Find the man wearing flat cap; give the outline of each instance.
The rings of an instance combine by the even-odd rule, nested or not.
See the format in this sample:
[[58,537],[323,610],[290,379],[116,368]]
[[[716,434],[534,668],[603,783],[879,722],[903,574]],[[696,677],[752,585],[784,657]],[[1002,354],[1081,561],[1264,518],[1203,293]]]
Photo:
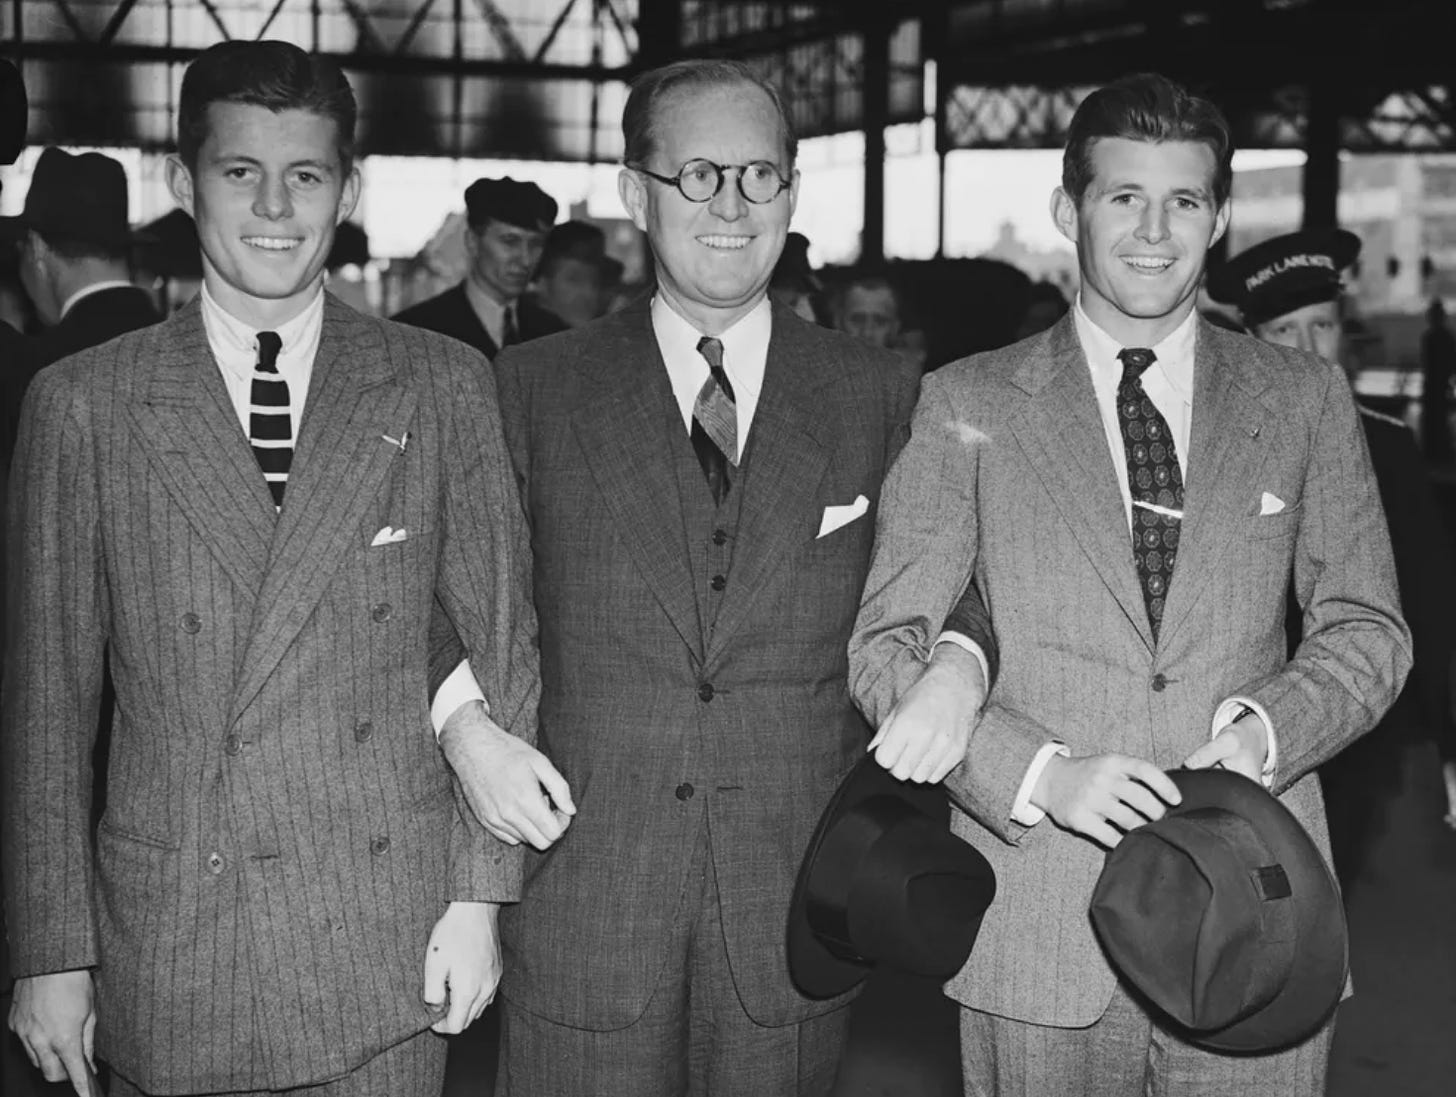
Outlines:
[[[1397,702],[1371,733],[1344,750],[1321,769],[1336,869],[1346,886],[1359,872],[1380,810],[1399,789],[1401,749],[1412,730],[1435,736],[1448,768],[1456,767],[1456,734],[1451,715],[1451,657],[1456,645],[1456,579],[1451,570],[1453,549],[1412,432],[1402,421],[1363,404],[1357,395],[1356,404],[1389,528],[1403,613],[1413,633],[1414,667]],[[1212,298],[1236,306],[1250,331],[1264,341],[1309,351],[1342,366],[1353,384],[1357,369],[1341,351],[1344,305],[1341,273],[1357,259],[1362,244],[1356,235],[1339,229],[1291,233],[1272,238],[1230,259],[1208,282]]]
[[492,361],[505,346],[564,330],[565,323],[523,295],[535,273],[546,237],[557,215],[557,202],[534,184],[509,178],[477,180],[466,189],[467,225],[464,238],[470,266],[465,280],[453,288],[399,312],[393,319],[447,335],[473,346]]

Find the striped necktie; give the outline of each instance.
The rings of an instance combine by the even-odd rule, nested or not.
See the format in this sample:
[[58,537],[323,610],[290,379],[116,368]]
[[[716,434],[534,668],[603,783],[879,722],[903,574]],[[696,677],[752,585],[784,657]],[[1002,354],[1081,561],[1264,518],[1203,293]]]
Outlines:
[[736,467],[739,459],[737,439],[736,404],[732,386],[723,366],[723,345],[717,338],[703,336],[696,347],[708,364],[710,373],[695,399],[691,437],[694,448],[716,503],[721,503],[731,487],[730,467]]
[[293,453],[293,444],[288,383],[278,374],[277,361],[281,348],[281,339],[275,331],[258,332],[258,359],[252,382],[249,437],[255,457],[262,471],[277,508],[281,509]]

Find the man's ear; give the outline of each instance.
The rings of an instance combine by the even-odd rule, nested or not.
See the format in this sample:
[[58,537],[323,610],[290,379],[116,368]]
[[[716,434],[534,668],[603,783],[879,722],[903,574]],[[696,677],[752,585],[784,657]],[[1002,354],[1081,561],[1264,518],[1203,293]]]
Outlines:
[[618,192],[625,210],[636,227],[646,233],[646,184],[638,173],[629,168],[623,167],[619,173],[618,180]]
[[357,163],[351,170],[343,185],[336,221],[336,226],[347,220],[353,213],[357,205],[363,183]]
[[1210,241],[1210,247],[1217,243],[1226,232],[1231,220],[1232,198],[1228,197],[1216,213],[1214,231]]
[[194,185],[191,172],[178,155],[172,154],[167,156],[165,164],[166,182],[170,193],[181,208],[195,219],[194,202]]
[[1078,213],[1076,203],[1063,187],[1057,186],[1052,193],[1050,201],[1050,212],[1055,226],[1062,235],[1075,245],[1078,240]]

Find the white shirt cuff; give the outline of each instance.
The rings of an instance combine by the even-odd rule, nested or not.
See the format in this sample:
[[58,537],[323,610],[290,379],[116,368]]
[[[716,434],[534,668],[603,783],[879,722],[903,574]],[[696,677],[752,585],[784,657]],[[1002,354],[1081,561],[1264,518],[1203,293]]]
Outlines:
[[980,667],[987,692],[990,688],[989,667],[986,657],[980,645],[965,635],[954,631],[943,631],[932,646],[932,656],[935,647],[942,643],[950,643],[970,653],[976,660]]
[[1046,812],[1031,802],[1031,796],[1044,768],[1053,756],[1069,756],[1070,751],[1064,744],[1051,740],[1043,746],[1034,757],[1028,768],[1014,800],[1011,815],[1012,821],[1026,827],[1033,827],[1045,818]]
[[1260,775],[1266,788],[1272,787],[1278,759],[1277,740],[1272,722],[1262,705],[1250,698],[1236,696],[1228,699],[1219,706],[1214,715],[1211,728],[1211,738],[1215,737],[1244,714],[1246,710],[1252,712],[1262,720],[1267,732],[1267,755]]
[[484,704],[488,713],[489,707],[469,665],[468,660],[462,660],[440,686],[431,705],[430,716],[437,740],[446,721],[461,705],[477,700]]

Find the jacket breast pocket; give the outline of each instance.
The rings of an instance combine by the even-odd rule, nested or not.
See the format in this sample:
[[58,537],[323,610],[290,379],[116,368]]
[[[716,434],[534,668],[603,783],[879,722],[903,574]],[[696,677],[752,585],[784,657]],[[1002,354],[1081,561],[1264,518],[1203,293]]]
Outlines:
[[1256,540],[1276,539],[1291,536],[1298,530],[1302,514],[1302,506],[1294,505],[1274,514],[1254,516],[1248,519],[1245,528],[1249,537]]

